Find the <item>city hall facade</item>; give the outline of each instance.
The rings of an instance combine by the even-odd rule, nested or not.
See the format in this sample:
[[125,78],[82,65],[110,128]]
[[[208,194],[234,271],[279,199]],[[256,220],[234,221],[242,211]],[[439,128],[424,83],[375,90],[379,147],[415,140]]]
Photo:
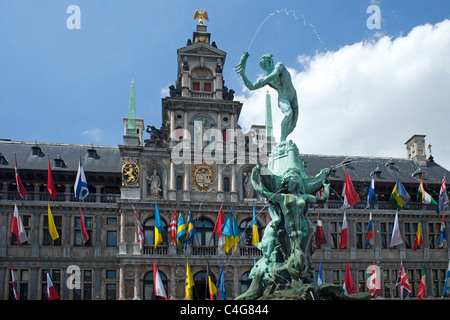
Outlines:
[[[162,99],[162,116],[160,128],[146,126],[143,119],[135,119],[134,82],[130,89],[129,117],[125,118],[123,140],[115,147],[0,140],[0,175],[2,183],[0,197],[0,300],[14,299],[11,269],[19,299],[47,300],[47,269],[61,300],[161,299],[153,294],[153,267],[155,262],[168,299],[184,299],[187,261],[195,283],[193,298],[201,300],[209,298],[207,279],[209,275],[216,281],[223,266],[225,273],[226,298],[231,300],[246,291],[250,283],[249,272],[262,253],[252,244],[252,219],[255,211],[260,240],[270,219],[266,204],[254,191],[249,181],[250,172],[257,161],[264,162],[274,143],[271,132],[270,105],[266,103],[267,123],[253,126],[249,132],[243,132],[238,123],[243,104],[234,100],[234,91],[226,87],[222,72],[227,55],[212,40],[206,25],[199,24],[186,45],[177,51],[177,77],[168,97]],[[326,243],[316,247],[312,259],[317,271],[321,263],[325,282],[343,284],[347,262],[358,292],[368,291],[366,284],[373,262],[379,267],[382,292],[378,298],[398,299],[397,276],[402,262],[412,288],[410,299],[416,298],[424,265],[426,272],[426,299],[441,297],[449,258],[448,245],[438,246],[442,216],[436,213],[436,205],[419,203],[415,198],[422,177],[425,190],[437,201],[442,180],[450,172],[426,155],[425,135],[412,134],[405,144],[405,158],[390,158],[302,155],[308,175],[315,176],[322,168],[335,167],[328,179],[333,191],[327,203],[309,208],[308,216],[314,227],[320,212]],[[221,208],[225,217],[233,211],[240,230],[238,246],[226,252],[213,229]],[[403,243],[390,249],[390,244],[396,211],[388,200],[398,178],[412,198],[397,214]],[[175,246],[168,231],[174,214],[187,220],[189,211],[193,218],[196,232],[192,240],[181,249]],[[344,212],[342,190],[347,171],[362,201],[346,211],[348,230],[348,245],[344,248],[338,248]],[[89,196],[81,202],[74,198],[74,187],[79,161],[83,166],[89,189]],[[11,230],[15,204],[20,214],[29,241],[20,244]],[[164,228],[162,243],[155,246],[154,237],[156,206]],[[367,210],[366,200],[373,175],[378,203]],[[57,200],[52,200],[46,187],[49,163],[56,188]],[[372,213],[374,237],[369,248],[364,247],[370,211]],[[20,178],[28,193],[26,199],[21,199],[16,188],[15,160]],[[49,206],[60,238],[53,240],[49,235],[48,212]],[[420,221],[424,243],[414,250],[414,242]],[[71,281],[74,268],[79,271],[79,286],[75,287]],[[80,209],[89,240],[83,241]],[[140,241],[138,220],[142,227],[144,242]]]

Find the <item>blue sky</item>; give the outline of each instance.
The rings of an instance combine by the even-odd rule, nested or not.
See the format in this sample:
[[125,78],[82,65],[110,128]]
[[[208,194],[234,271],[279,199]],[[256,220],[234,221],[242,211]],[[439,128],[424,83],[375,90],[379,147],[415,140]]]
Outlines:
[[[369,1],[357,0],[274,1],[262,0],[232,1],[142,0],[69,0],[11,1],[0,0],[0,106],[3,112],[0,125],[0,138],[25,141],[105,145],[117,145],[122,143],[123,119],[128,113],[129,88],[131,79],[135,80],[137,117],[144,119],[146,125],[161,126],[161,99],[169,86],[176,81],[176,50],[185,46],[197,25],[192,16],[197,8],[207,10],[210,20],[206,25],[218,47],[228,53],[224,69],[225,84],[236,91],[236,96],[249,104],[244,109],[258,108],[251,104],[258,99],[255,92],[244,91],[242,81],[233,70],[241,54],[248,49],[253,36],[247,72],[249,78],[256,79],[262,72],[257,62],[261,55],[270,52],[274,54],[274,59],[293,69],[301,85],[328,53],[333,55],[334,81],[339,80],[345,90],[327,100],[320,106],[322,113],[320,121],[325,138],[319,138],[316,132],[302,132],[297,142],[302,145],[299,152],[307,153],[406,157],[403,143],[414,134],[427,134],[427,142],[433,143],[433,155],[441,155],[441,163],[450,168],[450,150],[443,139],[448,132],[438,124],[424,127],[419,123],[404,121],[398,138],[387,141],[375,128],[367,140],[363,140],[359,125],[362,114],[349,112],[358,109],[354,93],[372,88],[383,95],[382,84],[393,87],[387,80],[369,84],[363,89],[352,83],[345,70],[341,69],[340,58],[360,44],[364,49],[381,48],[381,40],[390,41],[381,61],[394,60],[385,53],[394,50],[394,40],[408,37],[413,28],[427,24],[435,25],[450,18],[450,2],[446,0],[421,1],[413,0]],[[351,122],[345,128],[356,140],[351,141],[330,133],[325,127],[338,119],[327,103],[341,105],[344,119]],[[371,4],[378,5],[381,13],[381,29],[369,29],[365,23],[371,14],[365,12]],[[80,7],[81,29],[67,29],[66,22],[71,14],[65,12],[71,4]],[[302,91],[300,99],[300,127],[318,118],[308,118],[308,95],[302,103]],[[250,112],[243,112],[242,127],[247,127],[253,122],[262,122]],[[438,75],[439,83],[449,80],[447,69]],[[373,147],[367,146],[367,142],[377,138],[385,141]],[[448,93],[444,93],[436,104],[447,102]],[[322,73],[325,94],[329,77]],[[405,108],[400,113],[410,114],[416,111]],[[389,116],[380,109],[380,120]],[[401,101],[402,97],[393,96],[389,101]],[[421,79],[428,74],[420,73],[414,76]],[[257,34],[256,29],[270,15]],[[424,52],[424,56],[432,56],[434,52]],[[394,127],[387,129],[393,137]],[[371,64],[377,56],[371,54]],[[313,141],[309,146],[304,140]]]

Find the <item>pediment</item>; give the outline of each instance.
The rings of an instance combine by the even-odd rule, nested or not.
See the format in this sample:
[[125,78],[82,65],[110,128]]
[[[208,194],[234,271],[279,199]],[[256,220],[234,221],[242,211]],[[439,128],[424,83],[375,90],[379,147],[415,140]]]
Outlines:
[[186,55],[193,54],[200,55],[204,55],[225,56],[226,54],[225,52],[210,45],[203,43],[194,43],[196,44],[191,44],[185,47],[178,50],[179,54]]

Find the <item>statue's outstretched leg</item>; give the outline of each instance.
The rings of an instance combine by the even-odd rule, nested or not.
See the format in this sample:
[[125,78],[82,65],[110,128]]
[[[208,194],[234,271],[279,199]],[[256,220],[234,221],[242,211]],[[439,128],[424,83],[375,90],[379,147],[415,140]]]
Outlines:
[[253,278],[253,279],[247,291],[236,298],[236,300],[255,300],[261,297],[263,293],[263,289],[261,281],[264,274],[263,272],[258,274]]

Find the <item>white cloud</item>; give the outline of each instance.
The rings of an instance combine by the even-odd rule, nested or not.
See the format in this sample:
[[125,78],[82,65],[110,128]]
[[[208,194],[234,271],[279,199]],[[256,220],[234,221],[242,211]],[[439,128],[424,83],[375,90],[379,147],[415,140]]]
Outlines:
[[100,142],[102,135],[102,130],[99,128],[93,128],[95,129],[85,130],[83,133],[83,135],[87,136],[91,141],[91,143],[96,143]]
[[[310,58],[299,54],[298,60],[301,66],[289,69],[299,98],[299,118],[296,129],[288,138],[294,140],[302,153],[359,156],[406,157],[405,141],[415,134],[427,134],[426,142],[433,145],[433,155],[436,162],[450,169],[450,147],[447,143],[447,126],[450,113],[449,103],[450,99],[450,21],[446,20],[435,25],[428,24],[415,27],[408,35],[395,38],[384,36],[342,47],[338,51],[325,54],[318,54]],[[239,124],[245,129],[252,124],[264,124],[264,97],[266,92],[266,88],[255,91],[243,91],[243,95],[235,98],[244,103]],[[275,136],[279,139],[282,115],[276,105],[277,93],[271,89]]]

